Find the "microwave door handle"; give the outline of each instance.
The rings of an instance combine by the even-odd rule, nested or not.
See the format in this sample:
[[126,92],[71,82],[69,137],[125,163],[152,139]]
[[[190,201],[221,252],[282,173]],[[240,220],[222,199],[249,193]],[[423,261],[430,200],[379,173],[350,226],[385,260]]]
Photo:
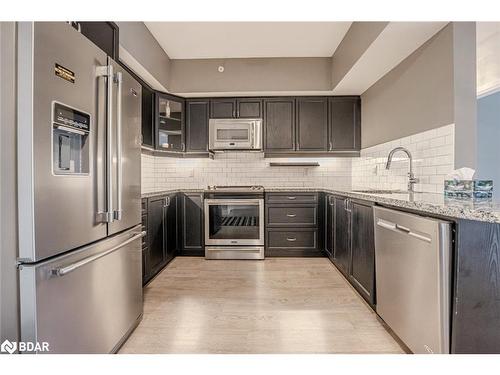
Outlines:
[[252,121],[251,124],[251,134],[250,132],[251,140],[251,147],[249,148],[253,149],[255,146],[255,135],[254,137],[255,131],[255,121]]
[[117,220],[121,220],[122,216],[122,82],[123,78],[122,76],[122,72],[116,72],[117,92],[117,105],[116,109],[117,125],[117,137],[116,141],[117,155],[117,206],[114,212],[114,218]]

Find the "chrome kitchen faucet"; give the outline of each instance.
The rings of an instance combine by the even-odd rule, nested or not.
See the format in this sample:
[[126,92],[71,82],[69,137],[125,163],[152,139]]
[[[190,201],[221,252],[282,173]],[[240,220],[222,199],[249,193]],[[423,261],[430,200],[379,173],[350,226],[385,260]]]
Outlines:
[[390,151],[386,164],[386,169],[389,170],[391,165],[392,159],[394,154],[399,151],[406,153],[409,159],[408,185],[408,191],[410,192],[414,192],[414,185],[419,182],[419,179],[414,176],[413,169],[413,160],[411,152],[407,149],[403,147],[397,147]]

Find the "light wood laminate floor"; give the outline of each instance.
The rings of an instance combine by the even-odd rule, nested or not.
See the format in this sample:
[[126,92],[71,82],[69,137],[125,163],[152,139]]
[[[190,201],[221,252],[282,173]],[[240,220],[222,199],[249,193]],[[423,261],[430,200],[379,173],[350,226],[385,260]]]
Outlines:
[[263,261],[227,261],[188,257],[176,257],[144,290],[144,318],[121,349],[119,353],[403,353],[402,349],[387,332],[372,311],[349,285],[327,258],[269,258]]

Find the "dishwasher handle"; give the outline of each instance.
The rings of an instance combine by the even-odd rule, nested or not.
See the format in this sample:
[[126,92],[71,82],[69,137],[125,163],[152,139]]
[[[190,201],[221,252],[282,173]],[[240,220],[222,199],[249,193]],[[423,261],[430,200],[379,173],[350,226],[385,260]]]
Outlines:
[[408,235],[419,240],[431,243],[432,239],[430,235],[422,233],[417,233],[406,227],[399,224],[388,221],[381,219],[377,219],[377,226],[390,230],[397,233],[404,234]]

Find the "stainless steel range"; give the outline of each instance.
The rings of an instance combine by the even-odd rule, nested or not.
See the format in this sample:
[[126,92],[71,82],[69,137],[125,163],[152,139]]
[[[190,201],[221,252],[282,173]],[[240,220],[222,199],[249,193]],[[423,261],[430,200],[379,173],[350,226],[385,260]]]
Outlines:
[[260,186],[209,186],[205,193],[204,205],[205,221],[205,259],[264,259],[264,188]]

